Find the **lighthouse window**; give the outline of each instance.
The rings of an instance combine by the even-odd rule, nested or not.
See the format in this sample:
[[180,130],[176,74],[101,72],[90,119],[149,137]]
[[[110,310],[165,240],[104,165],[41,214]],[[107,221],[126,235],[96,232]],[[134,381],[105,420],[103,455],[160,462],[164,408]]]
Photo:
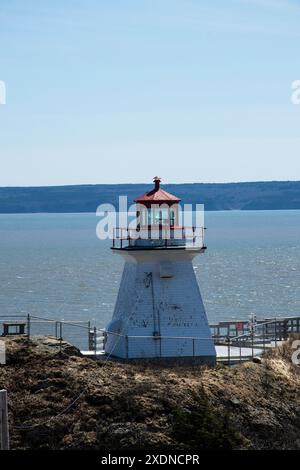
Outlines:
[[144,210],[139,214],[141,214],[140,217],[141,225],[143,226],[148,224],[147,216],[147,212]]
[[148,209],[148,225],[152,225],[153,221],[153,211],[150,209]]
[[170,225],[173,226],[175,225],[175,215],[174,210],[171,209],[170,212]]
[[[159,208],[151,209],[149,208],[147,212],[148,224],[149,225],[165,225],[169,224],[169,212],[168,208],[157,209]],[[173,214],[173,219],[174,217],[174,212]]]
[[162,222],[163,217],[162,215],[162,211],[157,211],[155,214],[155,221],[156,225],[157,223],[161,224]]
[[169,213],[168,209],[160,209],[160,210],[156,212],[155,219],[155,223],[159,223],[161,225],[167,225],[169,222]]

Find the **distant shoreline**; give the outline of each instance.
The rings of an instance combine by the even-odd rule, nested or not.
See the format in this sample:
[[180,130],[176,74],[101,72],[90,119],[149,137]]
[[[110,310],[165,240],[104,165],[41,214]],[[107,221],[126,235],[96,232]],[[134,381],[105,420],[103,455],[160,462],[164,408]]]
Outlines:
[[[151,189],[152,185],[142,184],[100,184],[98,185],[79,185],[32,187],[0,187],[0,214],[53,213],[94,213],[99,204],[108,203],[118,206],[118,196],[127,195],[129,205],[133,202],[134,198],[146,191]],[[181,198],[183,204],[197,204],[204,203],[206,211],[221,211],[236,210],[240,211],[251,210],[291,210],[300,209],[300,181],[270,181],[265,182],[215,183],[198,183],[168,184],[164,185],[165,189]]]
[[[94,211],[87,211],[77,212],[79,211],[71,212],[0,212],[0,218],[1,216],[28,215],[41,215],[39,216],[48,215],[83,215],[83,214],[96,216],[96,210]],[[280,212],[287,211],[294,212],[300,211],[300,207],[299,209],[251,209],[247,210],[235,209],[224,209],[217,210],[205,209],[206,212],[218,213],[227,212],[236,212],[240,213],[255,212]]]

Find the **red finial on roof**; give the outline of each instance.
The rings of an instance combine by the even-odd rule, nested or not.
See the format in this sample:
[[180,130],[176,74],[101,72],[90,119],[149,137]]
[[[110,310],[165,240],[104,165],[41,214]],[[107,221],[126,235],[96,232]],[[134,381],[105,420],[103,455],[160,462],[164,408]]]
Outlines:
[[161,178],[157,176],[155,176],[153,180],[155,184],[155,190],[159,190],[161,181]]

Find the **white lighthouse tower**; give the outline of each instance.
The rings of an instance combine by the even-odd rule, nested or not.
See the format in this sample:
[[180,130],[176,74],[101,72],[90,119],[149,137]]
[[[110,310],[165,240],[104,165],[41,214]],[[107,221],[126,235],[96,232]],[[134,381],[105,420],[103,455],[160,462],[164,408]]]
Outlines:
[[192,359],[211,364],[215,363],[216,353],[200,291],[194,272],[192,261],[194,257],[205,251],[203,236],[198,237],[196,227],[184,227],[179,222],[179,207],[180,199],[161,189],[160,178],[154,177],[155,187],[149,192],[135,199],[137,214],[137,227],[134,232],[127,227],[116,229],[112,249],[123,257],[125,264],[118,295],[112,319],[106,330],[105,353],[124,359],[158,358],[165,359]]

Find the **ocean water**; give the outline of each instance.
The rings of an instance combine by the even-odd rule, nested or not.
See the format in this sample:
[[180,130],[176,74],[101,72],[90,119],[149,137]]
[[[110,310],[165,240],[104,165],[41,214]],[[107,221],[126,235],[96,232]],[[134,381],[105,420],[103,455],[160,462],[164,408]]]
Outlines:
[[[111,252],[109,241],[99,241],[96,236],[96,226],[99,220],[93,213],[80,214],[48,214],[0,215],[0,315],[15,315],[28,313],[42,317],[69,320],[89,320],[98,327],[104,327],[111,318],[121,276],[123,263],[121,257]],[[247,319],[252,312],[259,317],[286,315],[300,315],[300,210],[288,211],[239,211],[207,212],[205,216],[207,252],[196,258],[194,265],[210,322],[231,319]]]

